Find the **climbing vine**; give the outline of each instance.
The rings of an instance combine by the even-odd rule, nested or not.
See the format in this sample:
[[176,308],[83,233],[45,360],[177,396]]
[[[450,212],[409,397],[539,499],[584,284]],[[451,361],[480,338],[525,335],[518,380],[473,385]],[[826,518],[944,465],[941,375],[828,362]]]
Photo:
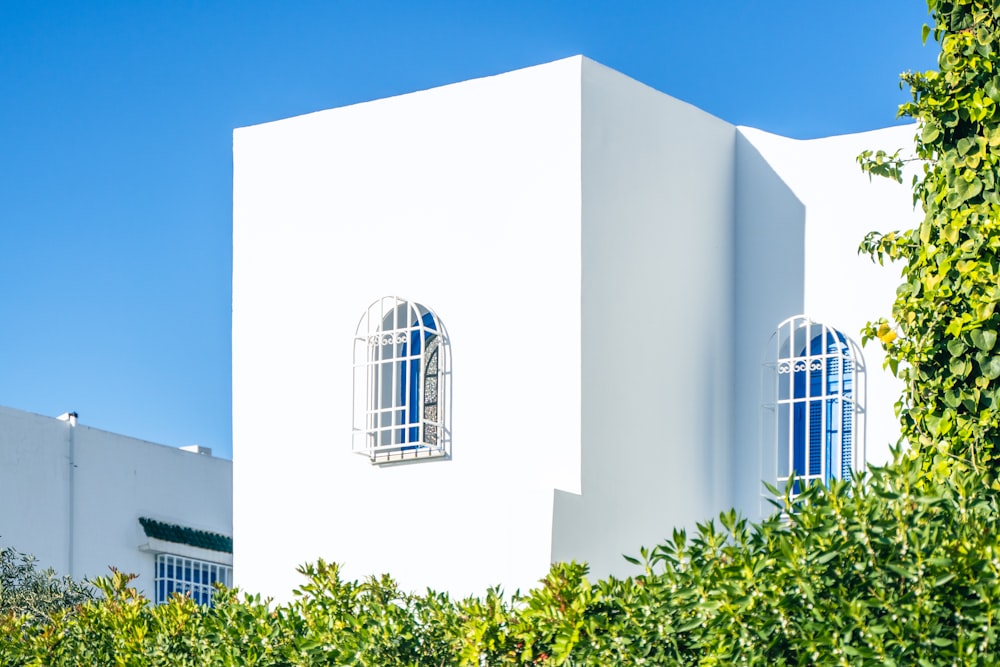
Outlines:
[[989,0],[927,0],[934,26],[924,26],[923,39],[931,36],[940,43],[939,70],[904,74],[901,79],[911,87],[912,101],[901,106],[899,114],[918,121],[914,153],[910,156],[868,151],[858,158],[867,172],[902,180],[907,161],[914,161],[920,173],[913,177],[914,203],[921,206],[925,217],[918,228],[884,234],[870,233],[861,248],[879,261],[902,260],[903,284],[898,288],[890,319],[875,320],[866,327],[865,339],[878,338],[887,353],[887,366],[906,386],[897,408],[904,438],[914,456],[923,457],[925,466],[946,473],[957,466],[970,466],[995,478],[1000,458],[1000,349],[997,338],[1000,325],[1000,172],[1000,2]]

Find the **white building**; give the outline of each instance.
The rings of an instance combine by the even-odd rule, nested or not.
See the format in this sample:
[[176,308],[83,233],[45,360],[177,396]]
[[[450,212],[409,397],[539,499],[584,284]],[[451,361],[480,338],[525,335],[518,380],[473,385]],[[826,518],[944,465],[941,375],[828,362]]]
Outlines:
[[109,567],[138,575],[134,585],[155,601],[163,600],[173,591],[189,591],[196,600],[208,602],[214,581],[232,585],[232,462],[212,457],[209,449],[198,447],[172,448],[80,425],[74,413],[51,418],[0,406],[0,545],[36,556],[40,565],[80,579],[110,574]]
[[857,255],[857,245],[869,230],[906,227],[915,219],[907,187],[868,181],[854,161],[861,149],[910,145],[912,127],[798,142],[727,123],[585,58],[575,57],[515,72],[236,130],[234,137],[233,401],[238,586],[284,598],[299,581],[294,566],[320,557],[345,563],[349,577],[389,571],[407,588],[433,587],[467,595],[499,582],[509,590],[531,587],[554,560],[588,560],[596,576],[630,571],[622,557],[731,506],[756,519],[762,510],[762,479],[773,481],[790,470],[821,479],[848,474],[864,460],[884,461],[897,432],[891,408],[900,388],[884,373],[879,349],[856,350],[861,325],[888,312],[899,274]]

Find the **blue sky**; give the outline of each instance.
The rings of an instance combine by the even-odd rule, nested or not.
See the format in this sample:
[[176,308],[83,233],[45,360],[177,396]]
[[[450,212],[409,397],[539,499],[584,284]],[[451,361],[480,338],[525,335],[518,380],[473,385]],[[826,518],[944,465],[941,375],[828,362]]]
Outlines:
[[802,139],[897,124],[895,109],[905,96],[896,83],[901,70],[933,68],[936,47],[919,43],[927,7],[918,0],[843,0],[833,3],[787,0],[691,2],[399,1],[362,0],[201,2],[4,0],[0,10],[0,404],[51,416],[74,409],[84,424],[170,445],[200,444],[231,457],[231,134],[233,128],[498,73],[581,53],[727,120]]

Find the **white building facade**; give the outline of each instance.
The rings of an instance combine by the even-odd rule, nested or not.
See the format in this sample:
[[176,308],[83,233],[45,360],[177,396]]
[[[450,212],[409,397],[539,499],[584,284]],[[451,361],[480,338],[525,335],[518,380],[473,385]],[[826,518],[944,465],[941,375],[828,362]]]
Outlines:
[[155,603],[165,600],[173,592],[187,592],[200,602],[209,603],[214,581],[232,586],[232,461],[215,458],[205,447],[173,448],[81,425],[73,413],[51,418],[0,406],[0,546],[36,556],[40,565],[81,580],[110,574],[109,567],[137,575],[134,585]]
[[857,255],[857,245],[869,230],[908,227],[916,217],[906,187],[868,181],[853,160],[863,148],[907,146],[914,131],[907,127],[812,141],[795,141],[727,123],[585,58],[577,57],[510,73],[237,130],[234,134],[233,396],[237,585],[284,599],[299,582],[295,566],[320,557],[344,563],[349,577],[389,571],[406,587],[479,594],[489,584],[528,589],[558,560],[589,561],[595,576],[631,571],[623,557],[731,506],[756,519],[763,510],[761,479],[775,481],[791,468],[820,480],[886,457],[898,434],[891,409],[900,387],[883,372],[880,350],[856,348],[862,324],[888,312],[899,274]]

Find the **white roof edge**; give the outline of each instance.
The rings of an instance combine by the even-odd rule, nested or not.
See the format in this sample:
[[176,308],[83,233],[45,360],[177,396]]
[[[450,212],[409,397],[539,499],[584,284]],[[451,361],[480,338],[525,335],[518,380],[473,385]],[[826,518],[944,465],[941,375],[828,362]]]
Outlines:
[[575,60],[582,67],[583,61],[597,62],[578,54],[542,63],[524,66],[511,70],[478,76],[460,81],[454,81],[380,97],[358,101],[276,119],[234,128],[233,132],[234,136],[245,131],[291,120],[302,119],[334,111],[392,100],[397,98],[421,94],[457,86],[461,86],[496,78],[516,75],[532,70],[555,66]]
[[755,136],[760,139],[768,139],[781,140],[803,144],[814,142],[819,142],[841,140],[849,141],[853,138],[860,138],[882,134],[888,134],[905,131],[914,131],[918,123],[912,122],[849,133],[804,139],[793,138],[750,126],[740,125],[736,126],[737,131],[752,141]]

